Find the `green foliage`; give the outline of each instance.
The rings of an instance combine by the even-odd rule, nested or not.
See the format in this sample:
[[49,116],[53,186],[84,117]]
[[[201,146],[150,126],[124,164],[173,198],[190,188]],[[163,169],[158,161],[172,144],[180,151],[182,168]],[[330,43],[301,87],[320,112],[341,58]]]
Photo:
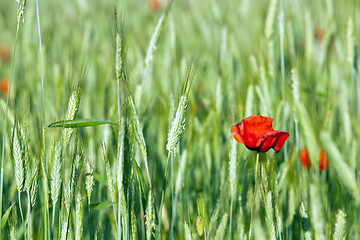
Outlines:
[[[2,174],[2,238],[95,239],[244,239],[249,237],[250,227],[252,239],[360,239],[360,214],[359,158],[360,154],[360,82],[358,57],[360,2],[356,1],[231,0],[227,1],[161,1],[159,10],[153,10],[155,0],[95,1],[89,2],[84,0],[40,1],[44,88],[41,89],[39,55],[35,3],[20,1],[0,1],[0,78],[12,78],[8,103],[5,92],[0,91],[0,135],[4,153]],[[272,151],[260,155],[258,171],[255,175],[256,154],[233,140],[230,128],[245,117],[262,114],[273,118],[273,128],[287,131],[291,135],[279,153]],[[299,152],[307,147],[311,164],[310,170],[303,168],[299,161]],[[325,150],[330,164],[319,172],[319,156],[321,148]],[[2,50],[12,52],[10,61],[2,58]],[[114,17],[114,7],[121,11],[119,20]],[[40,90],[44,90],[45,105],[43,110]]]
[[50,128],[57,127],[70,128],[74,128],[85,127],[102,125],[106,124],[110,124],[115,125],[115,123],[109,122],[109,121],[93,119],[75,119],[73,120],[69,120],[59,121],[52,123],[47,126]]
[[14,202],[10,207],[6,210],[1,219],[1,226],[2,230],[4,228],[6,223],[7,223],[10,213],[15,204]]

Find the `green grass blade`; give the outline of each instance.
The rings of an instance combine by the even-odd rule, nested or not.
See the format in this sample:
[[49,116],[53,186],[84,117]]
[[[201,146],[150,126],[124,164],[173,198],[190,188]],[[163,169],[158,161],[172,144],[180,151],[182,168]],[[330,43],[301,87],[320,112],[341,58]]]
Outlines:
[[85,127],[102,125],[107,124],[116,125],[116,123],[110,122],[110,121],[94,119],[76,119],[72,120],[64,120],[55,122],[48,125],[48,128],[58,127],[69,128],[76,128]]
[[2,217],[1,222],[1,229],[3,229],[5,225],[6,224],[11,211],[11,210],[15,204],[15,201],[5,212]]
[[94,203],[89,205],[89,208],[92,210],[98,209],[102,209],[108,207],[110,207],[116,204],[116,202],[97,202],[99,203]]
[[106,178],[99,174],[95,172],[91,174],[97,182],[101,183],[102,184],[107,185],[107,181]]
[[146,196],[148,191],[148,187],[147,187],[145,179],[141,169],[138,165],[135,159],[133,159],[134,166],[136,170],[139,182],[140,182],[141,190],[144,195],[145,196]]
[[329,168],[335,172],[340,182],[344,187],[355,199],[358,205],[360,200],[360,191],[356,179],[354,172],[346,162],[340,152],[338,148],[334,143],[331,138],[330,134],[327,132],[323,132],[321,135],[321,140],[326,152],[329,156],[331,162],[329,164]]

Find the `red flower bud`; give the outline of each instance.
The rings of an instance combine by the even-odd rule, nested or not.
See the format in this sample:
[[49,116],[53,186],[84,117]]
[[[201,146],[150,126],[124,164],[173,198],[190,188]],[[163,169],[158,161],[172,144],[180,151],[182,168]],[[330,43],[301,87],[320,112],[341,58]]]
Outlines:
[[306,148],[304,148],[304,149],[300,151],[299,156],[300,163],[307,169],[310,170],[310,163],[308,153]]

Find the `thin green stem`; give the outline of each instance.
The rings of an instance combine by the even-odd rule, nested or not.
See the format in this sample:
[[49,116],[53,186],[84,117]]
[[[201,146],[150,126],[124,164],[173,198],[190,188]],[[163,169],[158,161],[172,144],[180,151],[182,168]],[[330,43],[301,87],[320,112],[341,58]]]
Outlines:
[[[39,2],[40,1],[36,0],[36,5],[37,23],[38,27],[39,49],[40,60],[41,80],[41,87],[42,109],[42,123],[43,127],[42,142],[43,151],[42,151],[44,163],[45,170],[45,172],[47,168],[46,153],[46,147],[45,126],[45,113],[44,92],[44,83],[43,70],[42,49],[41,32],[40,21],[39,6]],[[48,217],[49,213],[48,206],[48,202],[47,191],[44,191],[44,201],[46,205],[46,207],[44,210],[44,234],[45,240],[50,238],[50,233],[48,230],[49,224]]]
[[120,203],[121,205],[120,201],[121,197],[121,193],[122,192],[118,191],[118,207],[117,211],[118,209],[117,214],[118,214],[117,219],[117,226],[118,240],[122,239],[121,238],[121,211],[120,209],[121,207]]
[[[4,124],[2,140],[2,144],[1,163],[1,167],[0,186],[0,214],[2,217],[2,209],[3,189],[3,177],[4,171],[3,171],[5,152],[5,140],[7,125],[8,112],[9,100],[11,86],[13,71],[17,42],[19,33],[20,24],[19,21],[17,27],[16,32],[12,58],[11,62],[9,78],[9,83],[7,91],[6,112],[5,110]],[[2,230],[0,227],[0,238],[1,240],[1,236]]]
[[[282,85],[281,89],[282,91],[282,97],[284,112],[282,115],[282,124],[284,128],[286,124],[286,117],[285,113],[286,107],[286,103],[284,91],[285,91],[285,70],[284,51],[284,30],[285,32],[284,23],[284,18],[285,11],[284,0],[281,0],[280,12],[279,19],[279,26],[280,40],[280,44],[281,64],[281,69]],[[284,148],[284,158],[286,158],[287,154],[287,150],[288,149]]]
[[[353,71],[352,70],[354,78],[355,81],[357,101],[357,110],[356,108],[357,114],[357,122],[359,122],[360,120],[360,83],[358,75],[358,67],[354,58]],[[357,54],[357,46],[355,49],[356,59],[358,59]],[[360,142],[360,134],[358,134],[358,142]],[[357,151],[359,151],[358,154],[360,154],[360,150]]]
[[[127,208],[127,209],[125,225],[125,239],[129,239],[129,232],[130,224],[129,224],[131,220],[130,221],[130,217],[129,210],[130,212],[130,207]],[[130,200],[131,195],[130,184],[131,184],[129,180],[128,184],[128,188],[127,201],[127,206],[130,206],[131,202],[131,198]]]
[[174,239],[173,233],[174,231],[175,220],[176,216],[177,200],[177,195],[174,195],[174,197],[172,203],[172,213],[170,229],[169,235],[169,239]]
[[[93,235],[92,234],[91,219],[91,210],[89,205],[88,207],[88,221],[89,231],[90,239],[94,239]],[[120,240],[120,238],[118,239]]]
[[28,238],[30,240],[31,238],[30,232],[31,230],[31,206],[30,193],[31,192],[27,191],[27,222]]
[[53,207],[52,212],[53,210],[52,215],[52,230],[54,228],[55,216],[56,202],[53,202]]
[[233,216],[232,218],[233,212],[233,197],[231,197],[230,210],[230,238],[228,239],[232,239],[233,221]]
[[18,191],[19,206],[19,210],[21,215],[22,222],[24,230],[24,239],[26,239],[26,228],[24,219],[23,214],[22,208],[21,205],[21,193],[22,192]]
[[284,89],[285,87],[285,71],[284,52],[284,2],[285,1],[281,0],[280,12],[279,19],[279,23],[280,41],[280,45],[281,63],[281,67],[282,85],[282,98],[285,103]]
[[159,219],[158,234],[157,238],[159,239],[161,236],[161,224],[162,220],[161,218],[162,214],[162,210],[163,206],[165,192],[167,180],[168,176],[167,177],[168,167],[169,161],[172,154],[170,153],[169,152],[166,162],[165,173],[165,177],[163,185],[163,189],[161,197],[161,201],[160,204],[158,217]]
[[[142,195],[140,180],[138,184],[139,194],[139,201],[140,209],[140,213],[143,213],[142,220],[140,217],[140,219],[142,222],[143,220],[144,222],[145,216],[144,212],[145,213],[142,200]],[[145,229],[144,227],[145,221],[144,224],[141,222],[140,227],[139,236],[140,239],[144,238],[146,236],[145,233]]]
[[[120,190],[122,189],[118,189],[118,213],[117,226],[118,240],[122,239],[121,238],[121,229],[122,231],[121,224],[121,194]],[[117,89],[117,102],[118,120],[118,134],[121,130],[120,129],[121,121],[120,96],[120,87],[118,84]],[[121,153],[119,152],[120,150],[120,143],[121,145],[120,141],[118,144],[118,167],[122,167]],[[119,181],[122,181],[122,176],[118,177]],[[123,183],[119,183],[117,184],[121,184]],[[121,172],[123,171],[121,170],[120,170]],[[119,138],[118,140],[119,141]]]
[[147,79],[149,70],[149,66],[148,63],[145,67],[144,74],[143,76],[140,90],[138,102],[138,111],[140,111],[141,100],[144,86],[145,80],[146,77]]
[[[1,171],[0,175],[1,173],[0,178],[0,183],[1,187],[0,188],[1,188],[0,195],[0,215],[2,218],[2,197],[3,193],[2,195],[3,185],[3,168],[1,165],[1,169],[0,171]],[[1,240],[1,227],[0,229],[0,240]]]
[[170,233],[170,239],[174,239],[173,232],[174,223],[176,215],[176,197],[174,193],[174,157],[175,156],[171,155],[171,190],[170,194],[173,207],[172,210],[171,224]]
[[258,152],[256,156],[255,171],[255,184],[254,195],[251,210],[251,217],[250,222],[249,235],[248,239],[251,240],[252,228],[253,219],[255,203],[256,201],[257,185],[257,178],[259,162],[259,154]]
[[172,204],[172,213],[171,222],[170,226],[169,239],[173,239],[173,232],[174,222],[176,215],[176,197],[174,193],[174,183],[173,166],[173,155],[171,155],[171,161],[170,159],[171,165],[171,193],[170,193]]

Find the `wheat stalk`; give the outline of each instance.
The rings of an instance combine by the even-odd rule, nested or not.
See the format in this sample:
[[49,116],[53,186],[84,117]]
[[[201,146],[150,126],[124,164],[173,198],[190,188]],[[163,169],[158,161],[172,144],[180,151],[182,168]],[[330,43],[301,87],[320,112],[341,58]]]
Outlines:
[[116,75],[117,85],[120,86],[120,80],[122,75],[123,67],[123,42],[119,32],[117,32],[116,37],[116,48],[115,61]]
[[75,217],[76,221],[75,228],[75,239],[78,240],[82,239],[83,227],[83,204],[80,190],[78,190],[76,194],[75,203]]
[[39,182],[39,169],[37,164],[36,166],[33,170],[31,180],[32,178],[32,182],[30,191],[31,207],[33,208],[35,205],[38,192]]
[[335,228],[334,232],[333,237],[334,240],[342,240],[346,239],[346,214],[340,209],[337,214],[336,219]]
[[312,240],[312,236],[309,225],[309,220],[308,215],[305,208],[304,202],[302,202],[300,206],[300,212],[302,227],[304,234],[305,239],[308,240]]
[[13,113],[8,109],[7,110],[7,105],[5,101],[2,99],[0,99],[0,107],[4,113],[4,116],[5,114],[7,118],[6,119],[9,124],[9,125],[13,126],[14,124],[14,120],[15,118]]
[[25,20],[24,19],[25,8],[26,6],[27,0],[16,0],[17,6],[17,14],[18,26],[20,25],[21,21]]
[[274,31],[274,22],[277,8],[278,2],[278,0],[271,0],[269,6],[266,20],[265,25],[265,37],[268,39],[270,39]]
[[226,228],[226,226],[228,218],[228,214],[226,213],[225,213],[222,218],[216,232],[215,239],[216,240],[221,240],[225,238]]
[[68,222],[66,218],[63,222],[63,224],[61,230],[61,238],[59,239],[63,240],[66,240],[67,238],[68,226]]
[[187,95],[183,95],[180,99],[176,113],[175,117],[172,123],[170,131],[168,135],[168,138],[166,148],[168,150],[169,154],[173,153],[174,155],[176,152],[176,148],[179,141],[185,129],[186,123],[186,108],[187,110],[189,100]]
[[[105,162],[106,180],[107,178],[108,192],[110,193],[111,199],[112,202],[116,202],[116,194],[114,186],[114,180],[113,175],[112,173],[110,164],[106,156],[105,147],[103,144],[103,157]],[[117,223],[116,218],[116,212],[114,204],[113,207],[113,211],[116,224]],[[119,225],[118,228],[120,227]]]
[[105,149],[104,147],[103,159],[104,157],[105,165],[106,177],[108,185],[108,190],[110,194],[111,198],[111,201],[114,202],[116,201],[116,195],[114,186],[114,182],[113,175],[111,171],[111,167],[109,162],[105,155]]
[[29,151],[28,144],[25,131],[19,125],[20,136],[22,137],[21,141],[23,146],[23,154],[24,172],[24,189],[27,193],[30,189],[32,180],[31,169],[31,164],[29,155]]
[[[5,144],[6,140],[5,138],[7,129],[7,125],[8,119],[11,114],[11,112],[9,116],[9,104],[10,94],[11,84],[13,76],[14,60],[15,58],[16,48],[18,40],[20,25],[21,20],[23,20],[23,17],[25,12],[26,0],[16,0],[18,6],[17,11],[17,17],[18,21],[16,29],[16,33],[15,38],[13,50],[13,56],[11,61],[9,78],[9,82],[8,84],[6,102],[4,118],[3,130],[2,139],[1,162],[0,167],[0,215],[2,215],[3,192],[4,167],[5,149]],[[20,192],[18,192],[19,194],[19,206],[21,209],[20,200]],[[2,235],[2,228],[0,228],[0,238]],[[22,215],[22,211],[20,210],[20,211]],[[18,188],[19,190],[19,185]],[[25,231],[25,226],[24,229]]]
[[132,172],[131,179],[131,199],[130,206],[131,224],[132,238],[135,239],[136,239],[137,224],[136,223],[135,205],[135,182],[133,178],[134,176]]
[[155,218],[153,198],[151,190],[150,189],[149,193],[147,206],[145,215],[146,223],[146,239],[148,240],[152,238],[152,236],[155,236],[153,231],[155,228]]
[[118,239],[122,238],[121,237],[121,215],[125,217],[126,215],[127,209],[124,192],[123,185],[123,169],[124,153],[124,149],[125,127],[125,122],[124,117],[120,117],[120,110],[119,93],[119,89],[118,91],[118,114],[119,119],[118,128],[118,149],[117,156],[118,160],[117,173],[117,179],[118,201],[118,213],[117,217],[118,223],[117,222],[118,230]]
[[50,190],[51,197],[53,205],[52,221],[52,225],[54,225],[55,219],[55,213],[56,205],[60,193],[61,185],[61,146],[60,142],[57,142],[55,146],[55,154],[53,162],[51,169]]
[[70,179],[66,177],[65,177],[63,189],[63,196],[64,200],[63,201],[65,208],[65,217],[70,211],[71,196],[70,189]]
[[178,195],[180,191],[181,187],[181,185],[183,182],[183,178],[186,162],[187,156],[187,152],[188,151],[184,150],[181,157],[180,162],[179,169],[178,167],[178,172],[176,180],[175,189],[175,195]]
[[315,229],[315,239],[324,239],[323,228],[324,228],[322,206],[320,196],[320,188],[311,183],[309,193],[310,191],[310,196],[311,218],[313,226],[313,229]]
[[142,80],[142,82],[139,95],[138,104],[138,109],[140,109],[142,93],[144,88],[145,78],[149,77],[148,76],[149,70],[151,63],[153,60],[153,55],[156,49],[156,45],[159,38],[164,21],[167,15],[167,12],[164,12],[159,19],[155,29],[151,37],[147,51],[146,57],[145,60],[145,68]]
[[191,240],[192,238],[191,231],[187,223],[185,221],[184,223],[185,237],[186,240]]
[[78,154],[77,154],[74,159],[72,164],[70,180],[65,180],[69,178],[65,178],[64,189],[64,204],[65,208],[63,226],[62,225],[61,235],[61,239],[65,239],[64,240],[68,238],[69,230],[69,221],[70,217],[71,203],[74,197],[76,187],[79,176],[80,171],[80,164],[82,157]]
[[147,175],[150,188],[152,188],[151,182],[148,165],[147,156],[147,152],[146,145],[143,133],[142,126],[141,126],[135,105],[131,95],[129,95],[128,100],[130,106],[132,119],[132,124],[134,128],[135,136],[135,138],[137,142],[141,152],[143,156],[144,161]]
[[236,178],[237,180],[236,173],[236,167],[237,147],[237,142],[234,140],[232,140],[231,143],[231,148],[229,156],[229,171],[230,191],[231,198],[230,211],[230,233],[231,237],[230,238],[232,237],[232,233],[233,215],[233,202],[235,198],[236,194]]
[[274,217],[274,215],[272,203],[272,192],[270,191],[266,194],[265,199],[265,210],[266,214],[265,219],[267,229],[267,233],[268,239],[276,240],[275,234]]
[[18,219],[17,216],[16,205],[14,205],[13,208],[12,212],[11,210],[11,215],[9,221],[9,238],[12,240],[17,240],[17,229],[18,231],[17,220]]
[[24,180],[24,169],[23,150],[21,142],[21,137],[19,136],[20,132],[19,134],[18,124],[15,124],[14,128],[13,129],[13,139],[12,150],[14,162],[14,166],[15,178],[18,192],[20,192],[23,190]]
[[234,140],[232,140],[231,143],[231,150],[229,156],[229,173],[230,189],[231,200],[235,199],[236,191],[236,182],[237,178],[236,167],[237,149],[237,142]]
[[353,63],[354,55],[354,26],[353,19],[351,16],[348,20],[347,29],[346,39],[347,43],[347,56],[346,60],[351,64]]
[[51,170],[51,174],[50,187],[51,196],[54,208],[55,210],[55,206],[58,200],[59,195],[61,187],[61,146],[60,142],[57,142],[55,146],[55,155]]
[[[74,90],[71,95],[69,100],[68,107],[65,117],[65,120],[72,120],[75,118],[78,108],[80,100],[80,90],[78,89],[76,90]],[[67,146],[70,139],[71,135],[73,131],[73,128],[64,128],[62,137],[63,145],[63,146]]]
[[85,162],[86,175],[85,184],[86,191],[87,195],[88,205],[90,205],[91,201],[91,196],[93,189],[95,183],[93,175],[93,169],[91,165],[91,163],[89,159],[88,158]]

